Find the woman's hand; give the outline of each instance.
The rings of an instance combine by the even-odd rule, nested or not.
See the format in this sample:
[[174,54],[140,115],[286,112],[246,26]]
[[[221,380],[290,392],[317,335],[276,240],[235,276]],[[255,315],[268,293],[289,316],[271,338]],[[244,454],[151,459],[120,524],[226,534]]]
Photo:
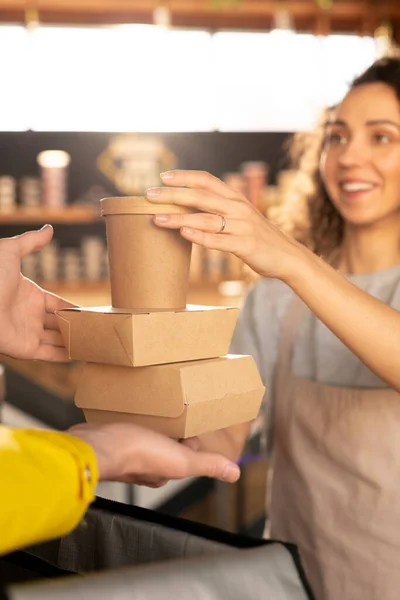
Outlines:
[[165,228],[180,229],[182,236],[188,240],[205,247],[233,253],[241,259],[262,276],[287,280],[296,268],[296,257],[299,253],[301,246],[274,226],[240,193],[230,188],[221,181],[207,172],[178,170],[161,174],[162,181],[169,187],[152,188],[147,191],[146,196],[153,203],[170,203],[197,209],[202,212],[189,214],[154,215],[154,221],[157,226]]

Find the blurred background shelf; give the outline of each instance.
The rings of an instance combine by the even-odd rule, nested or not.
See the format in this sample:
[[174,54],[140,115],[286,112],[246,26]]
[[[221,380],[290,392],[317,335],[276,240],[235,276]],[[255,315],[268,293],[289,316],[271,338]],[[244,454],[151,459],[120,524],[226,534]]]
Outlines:
[[[39,10],[41,21],[45,23],[154,23],[154,9],[163,4],[157,0],[65,0],[40,0],[30,3],[25,0],[0,0],[0,21],[7,22],[14,21],[22,24],[26,23],[26,7]],[[290,12],[297,30],[322,34],[327,30],[353,31],[357,30],[365,34],[370,33],[382,19],[393,20],[397,26],[400,19],[400,6],[396,0],[336,0],[329,2],[322,0],[286,0],[284,5]],[[187,27],[247,29],[252,30],[271,29],[274,24],[275,15],[279,2],[272,0],[221,1],[213,0],[169,0],[166,4],[170,12],[170,19],[173,26]],[[330,10],[323,10],[323,6],[328,6]]]
[[47,224],[45,223],[56,224],[68,224],[93,223],[100,219],[100,211],[90,207],[82,206],[67,206],[60,208],[50,208],[42,207],[20,207],[17,209],[0,209],[0,225],[17,225],[21,224],[26,225]]

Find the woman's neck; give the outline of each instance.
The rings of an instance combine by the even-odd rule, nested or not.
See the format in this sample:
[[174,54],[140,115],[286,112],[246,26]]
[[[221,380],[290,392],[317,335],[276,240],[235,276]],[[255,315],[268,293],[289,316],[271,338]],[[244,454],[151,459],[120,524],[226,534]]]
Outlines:
[[337,264],[339,272],[350,274],[362,274],[376,272],[390,268],[400,263],[400,219],[394,217],[391,223],[385,225],[381,224],[377,224],[367,227],[359,227],[345,226],[344,236],[339,253]]

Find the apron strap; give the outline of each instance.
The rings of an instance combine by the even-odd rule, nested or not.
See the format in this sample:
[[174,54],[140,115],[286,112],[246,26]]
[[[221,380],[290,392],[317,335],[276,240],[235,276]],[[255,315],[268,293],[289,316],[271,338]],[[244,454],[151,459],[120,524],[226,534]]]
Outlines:
[[[293,343],[299,323],[305,309],[305,305],[295,293],[289,303],[286,313],[283,318],[278,346],[277,361],[272,380],[272,392],[274,399],[272,403],[270,420],[269,424],[268,439],[269,452],[274,455],[274,445],[276,413],[281,402],[281,395],[288,381],[288,377],[291,372],[291,362]],[[273,470],[272,468],[269,474],[268,490],[272,490],[271,479]],[[270,506],[271,497],[268,502]]]
[[283,320],[278,348],[277,377],[279,381],[280,376],[285,376],[289,372],[291,372],[291,362],[293,345],[298,326],[306,306],[302,300],[295,294],[290,303]]

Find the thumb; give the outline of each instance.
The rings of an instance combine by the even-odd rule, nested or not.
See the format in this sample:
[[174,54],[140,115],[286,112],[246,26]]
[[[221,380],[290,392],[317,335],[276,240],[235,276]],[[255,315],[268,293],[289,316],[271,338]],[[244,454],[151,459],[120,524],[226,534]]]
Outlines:
[[53,236],[53,227],[47,224],[39,230],[26,232],[11,239],[17,245],[19,257],[21,258],[33,252],[40,250],[48,244],[49,244]]
[[240,478],[240,469],[237,464],[229,460],[220,454],[201,452],[192,452],[192,475],[204,476],[216,479],[230,483],[234,483]]

